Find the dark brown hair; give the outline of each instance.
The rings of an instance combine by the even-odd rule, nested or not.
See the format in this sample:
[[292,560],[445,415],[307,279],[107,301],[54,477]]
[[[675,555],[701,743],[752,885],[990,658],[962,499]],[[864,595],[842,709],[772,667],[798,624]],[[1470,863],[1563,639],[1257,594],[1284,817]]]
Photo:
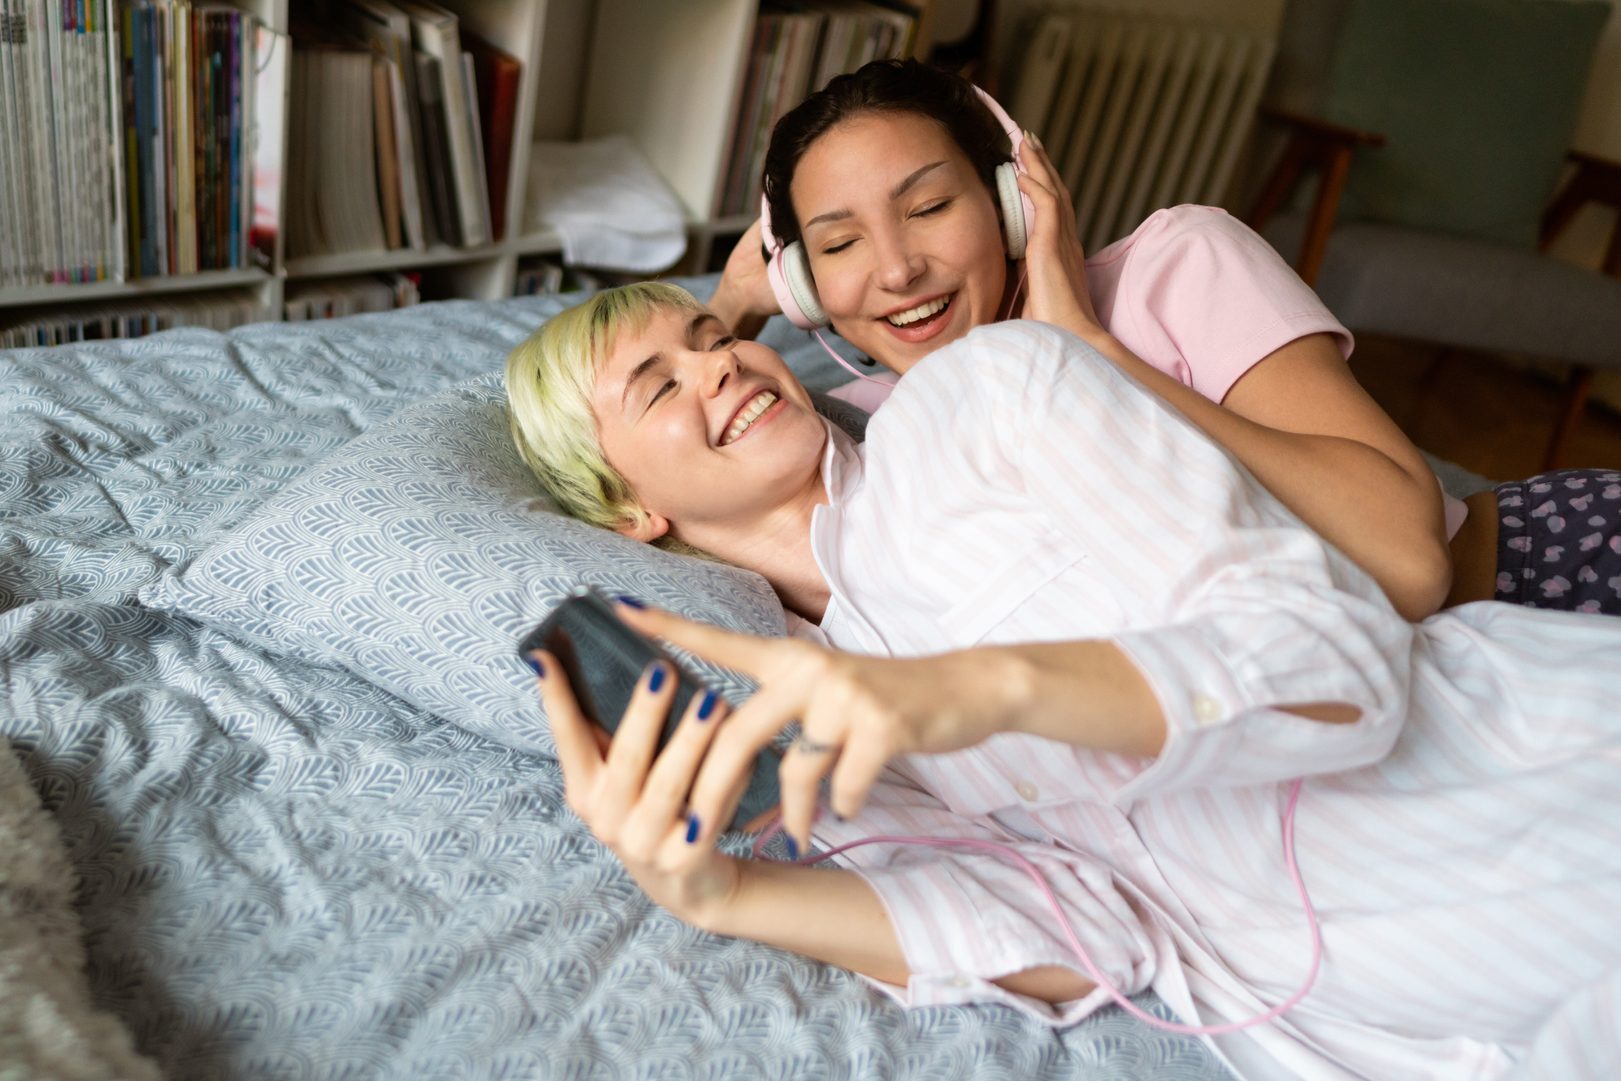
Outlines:
[[855,72],[839,76],[781,118],[774,128],[765,160],[763,181],[774,233],[784,246],[800,238],[800,227],[788,192],[800,159],[818,138],[843,121],[860,114],[875,112],[910,113],[940,123],[967,157],[994,197],[996,168],[1012,157],[1008,135],[966,79],[913,59],[872,61]]

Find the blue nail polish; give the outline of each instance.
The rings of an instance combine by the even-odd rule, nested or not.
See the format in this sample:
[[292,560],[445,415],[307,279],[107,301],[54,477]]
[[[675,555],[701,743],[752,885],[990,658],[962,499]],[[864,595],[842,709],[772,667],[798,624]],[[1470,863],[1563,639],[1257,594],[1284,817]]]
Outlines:
[[699,818],[696,814],[689,814],[687,821],[687,828],[685,837],[686,843],[691,844],[695,843],[699,834],[701,826]]
[[648,683],[648,688],[650,692],[657,693],[663,685],[665,678],[665,668],[663,664],[655,662],[652,668]]
[[785,843],[790,861],[797,861],[799,858],[799,845],[795,838],[790,834],[785,835]]
[[645,603],[634,597],[626,595],[617,595],[615,599],[620,603],[632,608],[640,610],[646,608]]
[[530,656],[525,656],[525,661],[533,671],[538,678],[545,678],[546,672],[544,664],[540,659]]
[[700,702],[696,716],[699,721],[707,721],[715,709],[718,697],[714,690],[706,690]]

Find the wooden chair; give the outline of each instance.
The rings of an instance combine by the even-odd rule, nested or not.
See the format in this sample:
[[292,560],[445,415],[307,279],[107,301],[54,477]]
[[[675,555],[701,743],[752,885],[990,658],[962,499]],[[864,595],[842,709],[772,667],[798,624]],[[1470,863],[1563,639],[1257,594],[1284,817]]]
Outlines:
[[[1562,363],[1569,372],[1559,412],[1544,455],[1544,469],[1557,467],[1586,404],[1597,368],[1621,369],[1621,163],[1571,151],[1567,177],[1542,217],[1538,247],[1533,249],[1408,226],[1339,219],[1340,198],[1359,156],[1380,154],[1386,135],[1318,119],[1299,109],[1264,108],[1262,119],[1287,133],[1281,155],[1261,186],[1246,221],[1285,254],[1331,309],[1351,329],[1430,343],[1441,348],[1438,360],[1464,351],[1516,355]],[[1555,239],[1589,202],[1618,210],[1601,273],[1575,266],[1545,254]],[[1306,210],[1286,210],[1301,182],[1314,173],[1317,185]]]

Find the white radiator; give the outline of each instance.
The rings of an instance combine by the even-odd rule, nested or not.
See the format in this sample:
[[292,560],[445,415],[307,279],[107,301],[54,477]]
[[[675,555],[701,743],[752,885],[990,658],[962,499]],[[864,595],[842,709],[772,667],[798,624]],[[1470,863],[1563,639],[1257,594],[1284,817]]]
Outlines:
[[1276,44],[1271,37],[1250,29],[1072,6],[1045,11],[1027,23],[1023,47],[1015,50],[1007,84],[1016,88],[1007,104],[1013,120],[1039,135],[1075,202],[1078,234],[1089,253],[1128,233],[1155,209],[1189,202],[1219,204],[1225,196],[1242,144],[1249,134]]

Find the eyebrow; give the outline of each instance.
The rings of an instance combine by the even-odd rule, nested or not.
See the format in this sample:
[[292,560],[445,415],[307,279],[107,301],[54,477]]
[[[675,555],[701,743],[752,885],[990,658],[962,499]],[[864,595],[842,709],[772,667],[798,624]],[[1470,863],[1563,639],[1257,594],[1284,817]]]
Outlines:
[[[943,159],[925,165],[916,170],[901,181],[889,192],[890,200],[898,199],[930,172],[948,163]],[[845,219],[853,216],[853,212],[846,208],[828,212],[811,218],[802,227],[802,232],[819,223]]]
[[[663,359],[663,352],[656,352],[638,363],[628,376],[624,385],[621,398],[621,411],[626,407],[632,386]],[[688,322],[685,329],[685,338],[690,341],[701,326],[710,321],[721,322],[720,318],[709,311],[702,311],[693,316]]]

